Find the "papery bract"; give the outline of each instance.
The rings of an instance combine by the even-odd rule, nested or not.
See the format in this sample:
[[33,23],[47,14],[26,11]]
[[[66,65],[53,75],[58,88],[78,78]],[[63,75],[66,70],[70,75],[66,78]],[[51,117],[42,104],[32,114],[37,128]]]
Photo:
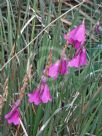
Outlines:
[[80,54],[80,65],[82,66],[87,64],[87,59],[86,50],[87,49],[83,48]]

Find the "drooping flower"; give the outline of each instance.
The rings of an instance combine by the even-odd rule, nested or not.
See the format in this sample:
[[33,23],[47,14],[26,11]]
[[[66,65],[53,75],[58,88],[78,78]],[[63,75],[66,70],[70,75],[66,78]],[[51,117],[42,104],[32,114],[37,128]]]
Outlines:
[[56,80],[58,76],[59,72],[60,61],[59,60],[57,61],[49,67],[49,69],[48,76],[52,78],[54,78],[54,80]]
[[33,103],[33,101],[35,105],[39,105],[41,102],[40,95],[39,90],[40,92],[39,88],[36,89],[32,92],[34,93],[29,93],[28,95],[29,99],[29,103]]
[[62,57],[61,59],[57,61],[53,64],[51,65],[49,69],[48,76],[54,79],[55,80],[56,80],[59,74],[64,75],[68,73],[67,64],[67,59]]
[[84,20],[81,25],[80,23],[80,25],[73,29],[68,33],[64,35],[64,39],[66,40],[67,44],[70,44],[75,45],[73,46],[77,49],[82,45],[84,45],[86,38],[86,34],[85,36],[86,30],[85,29],[85,25]]
[[42,103],[47,103],[47,102],[52,100],[52,98],[50,94],[50,90],[47,84],[46,83],[42,83],[42,86],[40,91],[40,95]]
[[20,105],[20,101],[19,100],[16,102],[15,103],[12,108],[12,109],[9,113],[5,115],[5,120],[6,118],[9,124],[13,123],[15,125],[19,125],[20,123],[20,113],[18,108]]
[[79,68],[77,67],[83,66],[87,64],[86,50],[85,48],[82,48],[77,55],[74,56],[68,63],[68,67],[74,67]]
[[45,79],[42,79],[41,83],[39,87],[32,92],[34,93],[30,93],[28,94],[29,100],[30,103],[34,103],[35,105],[39,105],[41,103],[49,103],[47,102],[52,101],[52,98],[50,94],[50,90],[47,84]]

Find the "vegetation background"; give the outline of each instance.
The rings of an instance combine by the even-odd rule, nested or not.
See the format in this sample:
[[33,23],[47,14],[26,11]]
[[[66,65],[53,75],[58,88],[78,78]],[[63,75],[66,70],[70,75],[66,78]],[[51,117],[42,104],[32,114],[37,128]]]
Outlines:
[[[87,2],[83,2],[80,0],[0,0],[0,136],[68,136],[102,136],[102,67],[102,8],[102,0],[87,0]],[[48,83],[50,88],[53,99],[51,103],[46,104],[42,104],[38,106],[33,105],[28,103],[28,98],[27,93],[32,92],[35,87],[39,84],[40,78],[44,67],[48,59],[50,49],[52,49],[52,56],[53,62],[59,58],[61,50],[65,44],[65,41],[63,37],[63,34],[68,32],[72,27],[79,25],[82,21],[84,17],[87,31],[86,45],[87,51],[88,65],[79,69],[69,68],[70,73],[65,76],[59,76],[58,80],[56,81],[49,79]],[[9,111],[12,104],[18,97],[23,86],[24,94],[22,105],[20,108],[21,118],[22,123],[20,126],[8,125],[5,119],[4,120],[4,115]],[[68,48],[67,52],[67,56],[70,57],[72,56],[74,51],[72,48]],[[99,32],[94,31],[97,24],[99,21]]]

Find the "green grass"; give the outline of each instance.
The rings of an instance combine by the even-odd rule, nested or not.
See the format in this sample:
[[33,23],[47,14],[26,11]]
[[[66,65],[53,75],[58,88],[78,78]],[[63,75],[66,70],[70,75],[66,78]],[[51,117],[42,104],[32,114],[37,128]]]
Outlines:
[[[101,12],[99,7],[102,7],[101,0],[91,0],[91,4],[82,3],[78,0],[73,1],[75,2],[67,2],[50,0],[25,0],[19,1],[7,0],[5,1],[1,0],[0,3],[0,94],[3,95],[5,90],[5,86],[4,85],[7,78],[8,78],[8,94],[5,102],[2,109],[2,113],[0,116],[0,136],[12,136],[16,134],[20,136],[24,135],[24,131],[23,127],[25,128],[26,132],[29,136],[102,136],[102,75],[101,77],[102,69],[102,46],[102,28],[99,34],[96,34],[92,29],[99,19],[100,26],[102,26],[102,18]],[[59,76],[57,81],[53,81],[52,79],[49,79],[48,82],[53,99],[53,101],[47,104],[42,104],[38,106],[33,105],[28,103],[28,98],[27,93],[33,91],[39,83],[42,72],[45,65],[46,64],[50,49],[52,49],[52,59],[54,63],[59,58],[61,50],[65,44],[65,42],[63,38],[63,34],[67,32],[76,25],[80,24],[84,17],[87,31],[87,35],[86,46],[87,51],[88,65],[80,69],[76,69],[72,68],[69,69],[70,73],[65,76]],[[20,108],[21,118],[23,125],[18,128],[12,125],[8,125],[5,119],[4,120],[4,116],[10,109],[10,105],[19,97],[20,89],[24,83],[23,80],[24,77],[31,64],[33,65],[31,78],[29,81],[25,90],[25,94]],[[73,52],[71,48],[67,48],[67,56],[71,56]],[[76,8],[74,7],[76,4],[80,4]],[[68,23],[64,22],[63,19],[70,22]],[[65,12],[66,14],[62,16]]]

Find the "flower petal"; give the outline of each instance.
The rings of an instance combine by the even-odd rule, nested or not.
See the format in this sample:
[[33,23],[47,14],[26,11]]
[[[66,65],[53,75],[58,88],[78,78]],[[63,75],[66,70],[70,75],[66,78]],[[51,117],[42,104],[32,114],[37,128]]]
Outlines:
[[18,109],[15,109],[12,113],[12,115],[10,111],[9,113],[5,115],[5,120],[6,118],[9,124],[14,123],[12,124],[16,125],[20,124],[20,119],[19,121],[20,117],[20,114]]
[[74,67],[78,68],[79,67],[87,64],[86,50],[84,47],[82,50],[81,48],[81,50],[78,55],[77,55],[71,59],[68,63],[69,68],[70,67]]
[[47,103],[47,102],[52,100],[52,98],[50,94],[50,90],[47,84],[45,84],[44,87],[41,97],[41,99],[43,103]]
[[35,89],[37,90],[33,91],[33,93],[30,93],[28,94],[29,100],[28,99],[29,103],[34,103],[35,105],[39,105],[41,102],[39,91],[39,89]]
[[75,56],[74,58],[71,58],[73,59],[69,61],[68,64],[69,67],[74,67],[78,68],[79,66],[80,55]]
[[83,48],[81,53],[80,56],[80,66],[86,65],[87,63],[87,61],[86,50],[87,49]]
[[58,60],[56,63],[51,65],[49,69],[49,74],[48,72],[49,77],[51,77],[55,79],[56,80],[58,76],[59,70],[60,61]]
[[75,28],[70,31],[69,33],[64,35],[64,39],[65,39],[67,43],[72,44],[74,44],[74,47],[77,49],[82,45],[85,43],[86,37],[86,33],[85,24],[83,21],[82,24],[81,24]]
[[60,74],[64,75],[67,74],[68,74],[67,63],[67,59],[63,59],[63,57],[60,62],[60,65],[59,70]]
[[20,124],[19,111],[20,110],[16,110],[11,117],[11,118],[8,119],[8,122],[9,124],[13,123],[15,125],[19,125]]

